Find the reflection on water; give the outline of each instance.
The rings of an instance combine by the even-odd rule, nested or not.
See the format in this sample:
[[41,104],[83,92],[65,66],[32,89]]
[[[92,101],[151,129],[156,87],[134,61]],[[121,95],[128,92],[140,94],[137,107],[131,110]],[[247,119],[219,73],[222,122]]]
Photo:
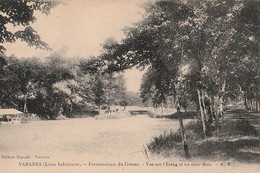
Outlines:
[[121,158],[131,159],[140,158],[145,158],[143,151],[144,147],[153,137],[171,129],[177,130],[178,126],[178,120],[158,119],[154,119],[144,115],[138,115],[133,117],[118,119],[105,119],[99,120],[92,118],[76,119],[53,121],[39,121],[16,125],[12,125],[0,126],[0,135],[1,139],[0,144],[0,152],[6,154],[35,154],[47,155],[55,157],[69,156],[83,158],[112,158],[110,159]]

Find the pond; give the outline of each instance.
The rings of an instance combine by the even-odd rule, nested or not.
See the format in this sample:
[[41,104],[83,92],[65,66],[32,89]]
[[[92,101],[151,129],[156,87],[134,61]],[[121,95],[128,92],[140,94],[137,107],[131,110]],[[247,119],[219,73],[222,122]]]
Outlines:
[[0,135],[1,139],[0,144],[0,150],[1,154],[18,155],[16,154],[33,156],[35,155],[46,156],[57,159],[83,159],[99,160],[102,158],[105,160],[110,159],[114,160],[115,159],[145,159],[146,156],[143,151],[146,144],[152,140],[152,138],[172,129],[173,130],[177,130],[179,126],[178,120],[160,119],[150,118],[146,115],[139,115],[120,119],[106,119],[84,118],[79,118],[66,120],[44,121],[36,121],[14,125],[10,125],[0,126]]

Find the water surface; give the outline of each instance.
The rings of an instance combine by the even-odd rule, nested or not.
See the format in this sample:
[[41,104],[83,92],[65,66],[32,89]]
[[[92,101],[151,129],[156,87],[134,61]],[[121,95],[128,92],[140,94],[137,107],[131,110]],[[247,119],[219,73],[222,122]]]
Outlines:
[[144,146],[152,140],[152,137],[159,135],[170,130],[177,130],[179,126],[177,120],[160,119],[150,118],[145,115],[140,115],[131,117],[119,119],[103,119],[87,118],[51,121],[38,121],[14,125],[8,125],[0,126],[0,135],[1,139],[0,144],[0,150],[1,154],[41,155],[45,155],[57,158],[61,157],[62,158],[67,157],[68,159],[72,157],[98,159],[102,158],[111,159],[128,159],[145,158],[145,155],[143,154]]

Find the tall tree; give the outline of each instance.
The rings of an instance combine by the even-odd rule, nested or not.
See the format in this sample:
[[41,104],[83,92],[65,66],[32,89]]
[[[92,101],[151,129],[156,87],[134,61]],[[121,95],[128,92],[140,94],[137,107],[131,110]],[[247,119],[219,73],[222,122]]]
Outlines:
[[[177,99],[182,92],[176,92],[181,83],[189,87],[190,98],[196,98],[196,102],[200,111],[200,118],[202,123],[204,137],[209,130],[207,124],[212,118],[209,114],[214,112],[217,121],[219,116],[223,115],[225,99],[227,95],[227,87],[233,82],[239,81],[237,76],[244,78],[249,75],[253,76],[249,81],[245,81],[243,86],[251,86],[244,90],[250,90],[250,98],[256,97],[256,94],[259,89],[258,82],[251,81],[259,81],[259,72],[258,68],[259,56],[259,1],[229,0],[215,0],[210,2],[206,0],[176,1],[166,1],[151,2],[146,8],[146,13],[143,19],[135,24],[133,27],[126,28],[126,38],[122,40],[122,44],[116,46],[116,50],[113,54],[113,63],[109,64],[110,69],[121,70],[135,66],[141,67],[146,66],[150,67],[143,81],[141,93],[145,100],[149,95],[153,97],[155,101],[163,101],[166,94],[174,94]],[[190,68],[189,72],[181,78],[180,68],[186,65]],[[250,72],[244,74],[240,72],[243,68]],[[179,105],[179,99],[175,102]],[[243,65],[236,65],[239,63]]]
[[[153,102],[163,104],[166,100],[166,95],[172,93],[174,96],[175,84],[177,82],[181,53],[180,49],[173,44],[173,40],[175,36],[175,25],[189,16],[189,9],[184,6],[174,2],[160,1],[148,5],[146,9],[147,15],[143,20],[137,23],[132,27],[126,29],[126,39],[123,40],[121,45],[118,45],[116,50],[113,55],[113,63],[110,64],[110,69],[123,70],[138,65],[139,67],[150,66],[147,76],[147,79],[144,79],[141,92],[145,99],[147,92],[151,92],[151,88],[153,91]],[[180,122],[183,122],[180,115]],[[144,84],[148,81],[148,85]],[[183,144],[186,144],[185,140]],[[177,105],[177,98],[176,103]]]

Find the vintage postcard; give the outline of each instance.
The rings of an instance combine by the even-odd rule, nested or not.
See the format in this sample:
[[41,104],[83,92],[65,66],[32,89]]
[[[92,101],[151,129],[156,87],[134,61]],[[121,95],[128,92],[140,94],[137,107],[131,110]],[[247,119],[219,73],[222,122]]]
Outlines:
[[241,172],[260,173],[260,50],[260,0],[72,0],[0,0],[0,173],[77,173],[124,172],[139,173],[206,172],[237,173]]

